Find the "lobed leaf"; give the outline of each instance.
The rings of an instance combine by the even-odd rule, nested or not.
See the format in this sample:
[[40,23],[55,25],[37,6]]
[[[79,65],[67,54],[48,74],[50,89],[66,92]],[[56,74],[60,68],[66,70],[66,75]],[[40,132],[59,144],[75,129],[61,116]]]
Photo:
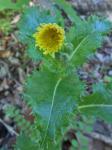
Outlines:
[[67,40],[71,42],[74,46],[74,50],[71,55],[70,58],[70,59],[74,65],[75,66],[81,65],[86,61],[87,57],[88,56],[95,50],[100,47],[101,47],[105,36],[107,34],[112,30],[112,25],[109,21],[105,20],[99,18],[94,16],[95,17],[91,17],[86,21],[81,22],[80,24],[73,27],[72,26],[70,30],[67,34]]
[[[52,72],[51,72],[46,68],[44,68],[39,71],[33,73],[28,79],[25,86],[25,98],[32,106],[33,112],[39,115],[40,116],[44,131],[45,132],[43,135],[45,138],[45,134],[46,132],[46,136],[54,138],[60,130],[58,129],[60,128],[64,127],[63,126],[68,124],[68,120],[71,113],[75,110],[76,104],[76,102],[79,98],[82,92],[82,89],[83,87],[78,78],[73,75],[65,77],[62,76],[62,77]],[[46,128],[47,131],[45,131]]]

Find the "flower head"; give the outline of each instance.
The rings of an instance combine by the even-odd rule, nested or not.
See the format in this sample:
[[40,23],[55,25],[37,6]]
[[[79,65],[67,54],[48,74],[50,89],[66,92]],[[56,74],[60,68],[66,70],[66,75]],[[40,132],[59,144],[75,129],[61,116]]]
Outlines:
[[36,41],[36,46],[38,46],[42,51],[43,49],[43,53],[46,54],[54,53],[60,50],[63,44],[64,40],[64,29],[62,28],[58,25],[54,23],[50,23],[48,24],[42,24],[37,28],[37,32],[34,35],[34,37]]

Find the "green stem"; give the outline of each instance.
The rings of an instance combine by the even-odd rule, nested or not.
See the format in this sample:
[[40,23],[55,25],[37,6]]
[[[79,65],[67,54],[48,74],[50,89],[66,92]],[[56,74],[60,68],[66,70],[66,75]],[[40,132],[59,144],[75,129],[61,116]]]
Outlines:
[[96,108],[94,107],[98,108],[96,107],[103,108],[105,107],[106,108],[111,108],[112,106],[112,105],[108,104],[91,104],[87,105],[83,105],[78,107],[79,110],[83,109],[92,108]]
[[44,144],[47,136],[47,134],[49,127],[52,114],[54,103],[56,92],[59,85],[62,79],[60,78],[57,82],[54,88],[54,90],[53,94],[51,107],[48,121],[47,127],[45,133],[44,139],[42,143],[42,148]]

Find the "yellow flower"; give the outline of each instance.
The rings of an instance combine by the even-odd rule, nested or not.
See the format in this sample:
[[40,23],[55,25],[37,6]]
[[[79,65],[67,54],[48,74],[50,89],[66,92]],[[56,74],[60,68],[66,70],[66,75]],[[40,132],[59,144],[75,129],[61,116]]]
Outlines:
[[54,23],[50,23],[48,24],[42,24],[37,28],[37,32],[34,35],[35,40],[36,42],[36,46],[38,46],[42,51],[43,49],[43,53],[46,54],[54,53],[60,50],[63,44],[64,40],[64,29],[62,28],[58,25]]

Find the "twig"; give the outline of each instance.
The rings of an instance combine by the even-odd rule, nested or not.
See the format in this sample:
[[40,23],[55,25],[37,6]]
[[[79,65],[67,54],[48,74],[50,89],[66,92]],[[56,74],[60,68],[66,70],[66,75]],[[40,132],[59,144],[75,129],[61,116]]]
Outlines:
[[0,118],[0,123],[2,123],[4,125],[11,135],[14,135],[19,136],[19,135],[13,128],[8,125]]
[[101,134],[94,132],[90,133],[83,133],[84,136],[95,139],[96,140],[102,141],[103,142],[111,146],[112,146],[112,138],[110,138]]

